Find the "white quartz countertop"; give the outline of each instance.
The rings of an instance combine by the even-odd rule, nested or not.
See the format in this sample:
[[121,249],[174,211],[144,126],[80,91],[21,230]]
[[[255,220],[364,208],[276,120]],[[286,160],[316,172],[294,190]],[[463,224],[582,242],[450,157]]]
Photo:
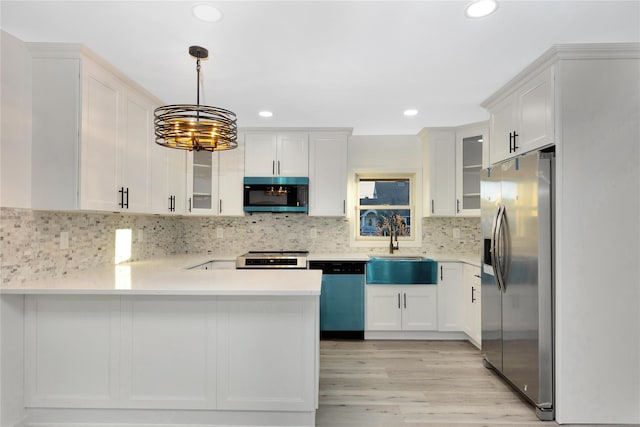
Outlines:
[[235,270],[231,269],[189,270],[184,267],[199,265],[211,260],[229,260],[234,258],[188,255],[190,256],[178,256],[128,263],[86,271],[60,278],[45,279],[23,283],[2,285],[0,292],[7,294],[97,294],[120,295],[208,295],[299,296],[320,295],[321,285],[321,270]]
[[[3,284],[0,288],[0,293],[11,294],[100,294],[123,295],[314,295],[320,295],[321,285],[321,270],[276,270],[262,269],[250,270],[214,269],[204,270],[187,268],[213,261],[235,261],[236,256],[206,255],[180,255],[143,261],[134,262],[84,271],[60,278],[43,279],[21,283]],[[366,261],[377,254],[347,254],[315,253],[308,256],[309,261]],[[423,256],[439,262],[461,262],[480,267],[481,261],[479,255],[469,254],[432,254]],[[395,253],[397,257],[417,255],[411,254]]]

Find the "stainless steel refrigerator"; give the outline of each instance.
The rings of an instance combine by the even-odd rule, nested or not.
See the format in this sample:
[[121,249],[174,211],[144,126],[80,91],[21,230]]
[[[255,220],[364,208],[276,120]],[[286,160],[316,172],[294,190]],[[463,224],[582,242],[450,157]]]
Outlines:
[[483,240],[482,299],[482,345],[485,366],[493,369],[535,406],[537,416],[543,420],[554,420],[553,345],[553,190],[554,154],[550,152],[533,152],[527,155],[496,164],[482,172],[481,191],[481,228]]

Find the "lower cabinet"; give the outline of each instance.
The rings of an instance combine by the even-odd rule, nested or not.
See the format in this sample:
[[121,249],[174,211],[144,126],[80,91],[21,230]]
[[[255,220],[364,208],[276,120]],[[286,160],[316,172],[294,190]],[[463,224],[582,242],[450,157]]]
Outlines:
[[481,347],[481,283],[480,268],[466,264],[464,266],[464,297],[465,301],[464,306],[464,331],[468,336],[470,341],[479,348]]
[[366,285],[366,329],[370,331],[437,331],[437,287],[433,285]]
[[312,418],[317,405],[318,358],[318,297],[294,296],[132,296],[76,295],[46,296],[26,296],[25,305],[25,403],[26,408],[65,408],[69,411],[80,408],[236,411],[263,411],[287,413],[303,413]]
[[463,263],[457,262],[438,262],[438,330],[442,332],[450,332],[463,331],[464,315],[464,298]]

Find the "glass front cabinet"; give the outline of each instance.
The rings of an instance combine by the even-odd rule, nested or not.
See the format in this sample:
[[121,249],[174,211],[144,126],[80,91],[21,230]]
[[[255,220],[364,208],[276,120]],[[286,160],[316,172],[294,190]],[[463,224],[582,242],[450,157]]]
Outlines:
[[463,216],[480,216],[480,174],[482,167],[482,162],[483,144],[488,135],[488,127],[485,125],[476,126],[460,127],[456,132],[456,215]]

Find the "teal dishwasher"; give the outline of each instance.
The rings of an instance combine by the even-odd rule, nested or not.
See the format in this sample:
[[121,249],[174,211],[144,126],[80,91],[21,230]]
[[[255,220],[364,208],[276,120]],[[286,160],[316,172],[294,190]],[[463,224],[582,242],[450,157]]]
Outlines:
[[309,261],[309,269],[322,270],[322,281],[320,301],[320,339],[326,339],[336,338],[343,339],[364,339],[364,300],[365,262],[359,261]]

